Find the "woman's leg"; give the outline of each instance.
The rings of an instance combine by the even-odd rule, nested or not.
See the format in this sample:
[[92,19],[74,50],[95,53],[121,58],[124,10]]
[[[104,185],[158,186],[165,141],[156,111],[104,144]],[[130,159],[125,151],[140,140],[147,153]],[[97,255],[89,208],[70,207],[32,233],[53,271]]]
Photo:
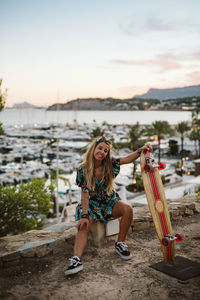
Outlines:
[[125,239],[132,222],[133,216],[133,208],[128,204],[120,200],[114,205],[112,213],[112,217],[117,218],[121,217],[120,226],[120,231],[118,237],[118,242],[124,242]]
[[80,259],[82,255],[87,243],[88,234],[92,225],[94,222],[93,218],[90,215],[89,219],[90,221],[89,227],[87,230],[86,225],[83,229],[79,230],[78,231],[75,239],[74,250],[74,256],[78,256]]

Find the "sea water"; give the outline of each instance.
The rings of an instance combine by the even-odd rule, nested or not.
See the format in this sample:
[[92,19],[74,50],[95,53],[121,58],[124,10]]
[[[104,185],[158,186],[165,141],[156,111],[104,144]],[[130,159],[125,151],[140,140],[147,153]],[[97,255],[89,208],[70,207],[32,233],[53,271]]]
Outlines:
[[182,121],[190,121],[192,116],[191,112],[187,111],[48,111],[44,109],[6,109],[0,113],[0,122],[2,122],[4,126],[16,125],[35,124],[51,124],[49,123],[73,124],[76,120],[80,125],[85,123],[90,124],[101,124],[105,122],[109,124],[127,124],[132,125],[138,122],[141,124],[151,124],[156,121],[168,121],[172,125],[177,124]]

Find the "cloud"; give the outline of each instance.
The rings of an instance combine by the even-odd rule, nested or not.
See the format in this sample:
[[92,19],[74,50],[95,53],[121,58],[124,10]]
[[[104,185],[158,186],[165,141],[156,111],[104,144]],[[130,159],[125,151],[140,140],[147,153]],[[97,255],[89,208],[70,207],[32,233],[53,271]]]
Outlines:
[[163,17],[162,18],[156,17],[144,19],[140,18],[137,16],[131,16],[124,18],[119,24],[120,30],[124,33],[128,35],[139,35],[143,33],[154,32],[175,32],[173,33],[181,32],[188,33],[186,32],[195,33],[199,33],[200,22],[196,21],[191,18],[185,19],[171,19]]
[[161,58],[157,57],[159,58],[157,58],[150,60],[143,60],[139,61],[135,60],[130,60],[116,59],[111,61],[112,63],[131,66],[133,65],[144,66],[146,67],[147,66],[159,67],[161,72],[162,71],[176,70],[181,68],[181,65],[177,62],[173,60]]
[[169,50],[169,51],[162,53],[157,54],[153,59],[140,60],[124,59],[114,59],[109,62],[120,65],[135,66],[148,67],[155,67],[159,68],[160,73],[172,70],[177,70],[183,68],[183,64],[184,62],[188,62],[192,63],[194,60],[196,64],[200,63],[200,52],[198,51],[194,52],[180,51]]
[[191,72],[187,74],[186,75],[187,82],[188,80],[190,84],[195,85],[199,85],[200,83],[200,71],[195,71]]

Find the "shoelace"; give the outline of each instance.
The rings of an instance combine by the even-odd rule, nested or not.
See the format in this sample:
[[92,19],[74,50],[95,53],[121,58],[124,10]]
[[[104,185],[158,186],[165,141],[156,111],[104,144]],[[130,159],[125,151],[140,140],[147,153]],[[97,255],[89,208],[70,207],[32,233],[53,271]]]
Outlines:
[[73,258],[69,258],[70,266],[74,265],[73,264],[78,262],[78,260],[77,259],[72,257]]
[[128,247],[127,245],[122,242],[119,242],[118,245],[120,245],[123,251],[126,251]]

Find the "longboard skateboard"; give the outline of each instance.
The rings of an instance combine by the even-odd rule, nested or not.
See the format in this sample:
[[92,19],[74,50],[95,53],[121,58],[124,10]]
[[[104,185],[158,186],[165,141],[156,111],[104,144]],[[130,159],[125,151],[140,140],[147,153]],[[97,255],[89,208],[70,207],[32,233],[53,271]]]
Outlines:
[[178,243],[183,240],[183,235],[179,234],[174,235],[172,227],[165,194],[159,170],[166,168],[165,164],[161,163],[156,163],[152,153],[142,151],[140,159],[140,164],[144,187],[149,208],[153,220],[157,235],[160,241],[163,255],[164,263],[166,263],[174,261],[175,255],[175,239]]

